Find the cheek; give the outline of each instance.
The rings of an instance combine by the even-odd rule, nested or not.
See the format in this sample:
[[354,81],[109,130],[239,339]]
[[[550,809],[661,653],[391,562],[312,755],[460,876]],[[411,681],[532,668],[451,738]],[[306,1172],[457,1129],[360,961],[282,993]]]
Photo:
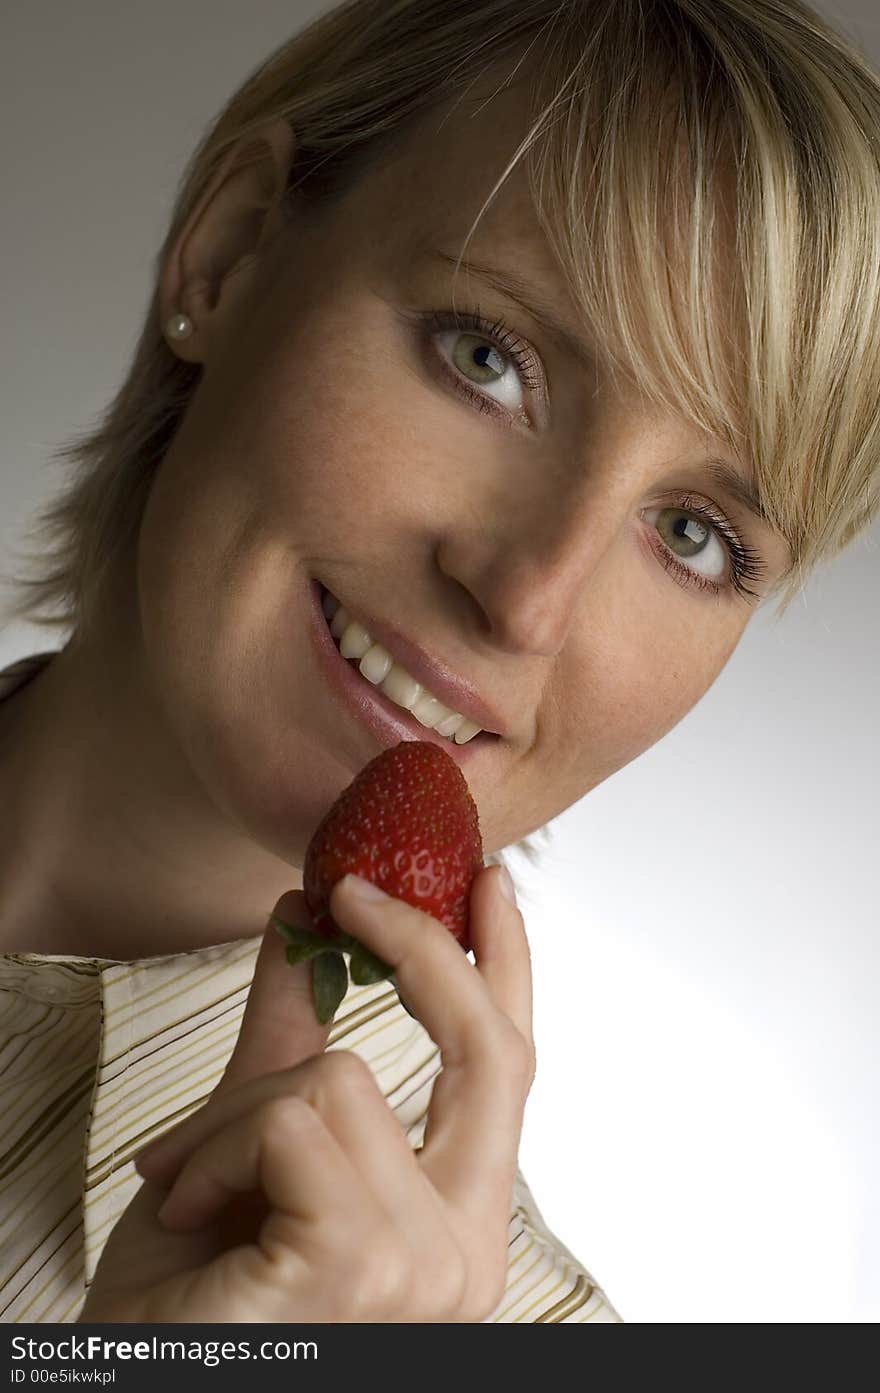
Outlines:
[[309,535],[319,547],[326,526],[332,535],[347,526],[358,528],[366,535],[366,523],[373,519],[387,519],[395,499],[413,506],[412,480],[414,463],[419,464],[421,484],[426,484],[427,437],[423,426],[406,407],[406,394],[397,365],[387,349],[382,350],[378,330],[359,331],[357,344],[325,320],[303,334],[285,354],[285,361],[304,356],[303,343],[317,343],[318,348],[295,368],[276,367],[273,375],[274,391],[265,408],[273,421],[266,451],[272,493],[283,507],[295,500],[297,514],[304,508],[310,516]]
[[[591,642],[580,650],[567,667],[558,689],[560,696],[551,708],[559,714],[553,759],[562,762],[563,776],[573,799],[593,787],[653,746],[688,714],[720,674],[735,648],[747,621],[732,614],[719,623],[717,614],[698,628],[693,620],[667,624],[663,631],[645,619],[643,608],[628,617],[618,613],[616,625],[593,633]],[[563,691],[577,696],[564,700]]]
[[649,748],[673,728],[698,702],[721,673],[733,651],[744,628],[744,622],[739,614],[722,614],[708,606],[713,611],[701,622],[694,616],[684,617],[676,624],[669,624],[661,634],[656,630],[640,635],[641,641],[635,650],[631,649],[620,680],[628,685],[628,692],[620,694],[620,706],[633,747],[631,758]]
[[183,628],[189,638],[199,610],[208,609],[221,591],[233,557],[248,534],[253,514],[252,500],[242,493],[241,486],[214,450],[202,451],[182,431],[161,464],[143,515],[137,549],[139,597],[144,616],[166,629]]

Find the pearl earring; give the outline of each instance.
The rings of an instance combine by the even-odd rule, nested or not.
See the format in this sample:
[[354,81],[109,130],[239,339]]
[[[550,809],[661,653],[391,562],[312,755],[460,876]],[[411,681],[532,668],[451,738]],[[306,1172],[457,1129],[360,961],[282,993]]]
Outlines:
[[182,313],[176,313],[169,318],[165,326],[165,333],[167,337],[177,340],[189,337],[193,331],[193,324],[189,317]]

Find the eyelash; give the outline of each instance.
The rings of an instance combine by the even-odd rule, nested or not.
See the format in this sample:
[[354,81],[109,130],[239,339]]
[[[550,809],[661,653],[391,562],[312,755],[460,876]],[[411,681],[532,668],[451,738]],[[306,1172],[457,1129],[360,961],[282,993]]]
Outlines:
[[[767,568],[761,556],[742,540],[724,515],[689,494],[682,494],[667,506],[679,507],[716,531],[721,538],[729,555],[731,574],[728,584],[715,581],[682,564],[661,541],[660,562],[685,585],[695,585],[698,589],[719,595],[731,587],[743,598],[760,599],[760,595],[745,584],[748,579],[760,580],[766,573]],[[461,311],[433,311],[423,317],[428,328],[436,333],[456,329],[461,332],[475,332],[491,341],[515,366],[524,385],[534,392],[539,386],[540,376],[532,350],[499,318],[492,323],[481,314],[479,306]],[[460,376],[448,372],[456,388],[481,411],[509,422],[510,412]]]
[[[683,494],[668,505],[689,513],[699,521],[713,528],[722,538],[730,559],[731,574],[729,584],[742,598],[761,599],[760,593],[749,588],[745,583],[749,579],[761,580],[768,569],[759,553],[742,541],[724,515],[688,494]],[[661,541],[662,554],[659,558],[668,571],[681,575],[685,583],[692,583],[699,589],[719,595],[728,587],[723,584],[692,570],[680,562]]]

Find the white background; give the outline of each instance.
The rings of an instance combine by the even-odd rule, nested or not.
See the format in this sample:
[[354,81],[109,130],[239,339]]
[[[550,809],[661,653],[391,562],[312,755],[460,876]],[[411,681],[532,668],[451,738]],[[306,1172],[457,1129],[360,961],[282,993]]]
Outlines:
[[[515,860],[533,951],[539,1072],[530,1098],[521,1154],[523,1169],[549,1224],[589,1268],[627,1322],[848,1322],[880,1319],[880,1142],[878,1138],[878,774],[880,530],[876,527],[809,585],[781,623],[759,610],[724,672],[695,709],[666,738],[558,818],[540,868]],[[8,570],[35,510],[63,478],[48,453],[103,410],[127,368],[151,284],[151,268],[182,167],[207,124],[252,67],[323,6],[280,0],[155,0],[148,6],[32,0],[7,10],[0,62],[4,212],[0,263],[3,441],[0,457],[0,566]],[[0,663],[63,642],[46,631],[18,624],[0,632]],[[821,7],[880,62],[878,26],[851,4]]]

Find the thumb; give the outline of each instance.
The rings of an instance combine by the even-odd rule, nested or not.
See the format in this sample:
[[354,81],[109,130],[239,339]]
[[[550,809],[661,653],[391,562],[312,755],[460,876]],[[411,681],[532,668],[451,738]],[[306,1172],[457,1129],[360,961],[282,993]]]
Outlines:
[[[264,934],[236,1044],[214,1094],[275,1071],[290,1068],[325,1049],[332,1022],[322,1025],[318,1020],[313,1003],[311,979],[312,961],[308,960],[292,966],[286,961],[285,942],[271,921]],[[290,926],[314,930],[314,925],[301,890],[285,892],[271,912]]]

